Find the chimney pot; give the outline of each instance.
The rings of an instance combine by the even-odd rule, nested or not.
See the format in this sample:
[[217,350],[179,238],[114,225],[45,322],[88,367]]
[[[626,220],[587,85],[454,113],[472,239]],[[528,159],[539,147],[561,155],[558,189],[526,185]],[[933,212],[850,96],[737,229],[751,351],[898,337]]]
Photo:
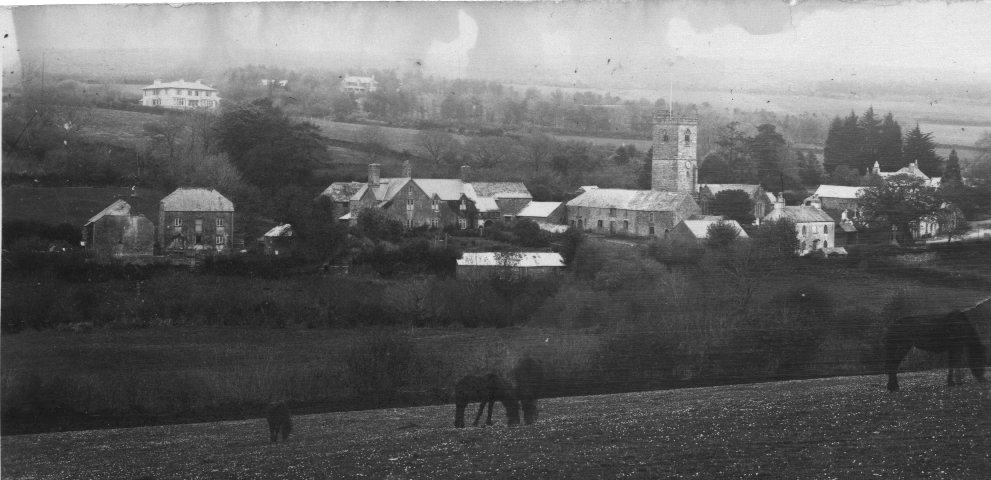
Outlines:
[[369,164],[368,169],[368,185],[372,187],[378,186],[380,182],[380,164]]
[[409,160],[408,159],[403,161],[403,178],[410,178],[412,177],[411,173],[411,164]]
[[469,183],[471,182],[471,166],[467,165],[461,165],[461,178],[462,182]]

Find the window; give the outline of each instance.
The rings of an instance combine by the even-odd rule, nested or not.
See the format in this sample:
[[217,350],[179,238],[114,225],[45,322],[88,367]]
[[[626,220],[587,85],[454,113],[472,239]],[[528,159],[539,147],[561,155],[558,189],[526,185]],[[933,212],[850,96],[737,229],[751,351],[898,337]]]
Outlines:
[[412,218],[409,218],[407,221],[407,227],[408,229],[412,229],[413,227],[413,222]]
[[827,234],[829,233],[829,229],[828,225],[824,225],[823,228],[823,233]]
[[807,231],[806,226],[803,225],[801,229],[801,231],[802,235],[806,235]]
[[829,248],[828,240],[823,242],[823,248]]
[[152,105],[155,106],[160,106],[161,104],[161,99],[157,98],[156,98],[152,100]]
[[597,223],[597,229],[601,231],[603,228],[603,222],[602,220],[598,220]]
[[437,228],[439,224],[439,220],[436,218],[432,218],[430,221],[431,227],[433,228]]
[[432,210],[436,212],[439,211],[439,200],[437,199],[433,199],[432,202]]
[[218,245],[224,245],[225,243],[225,235],[217,235],[215,238],[215,244]]
[[414,195],[413,194],[413,188],[411,185],[408,189],[407,195],[410,196]]
[[667,142],[669,141],[669,136],[666,131],[662,131],[662,141],[666,143]]
[[467,208],[465,200],[462,200],[460,206],[460,210],[462,211],[466,211]]
[[216,227],[220,227],[220,228],[224,227],[224,219],[222,218],[216,218],[216,219],[215,223]]
[[198,96],[196,97],[200,96],[200,92],[199,91],[195,91],[194,94],[194,96]]
[[173,98],[173,101],[174,105],[179,106],[184,106],[185,104],[185,99],[181,98]]
[[655,233],[655,228],[654,226],[650,226],[649,229],[649,233],[650,235],[654,235]]
[[626,219],[623,223],[623,229],[624,231],[628,231],[629,229],[629,221],[627,220]]
[[173,226],[180,227],[182,226],[182,219],[180,218],[174,218]]
[[649,221],[650,223],[654,223],[654,214],[652,211],[649,215]]
[[461,229],[466,229],[467,227],[467,220],[464,218],[459,218],[458,222],[460,230]]
[[686,145],[689,145],[691,142],[691,133],[690,129],[688,130],[686,130],[686,131],[684,139]]
[[199,105],[199,101],[197,100],[190,100],[189,102],[189,106],[192,107],[198,107]]
[[407,203],[406,207],[407,211],[412,211],[414,208],[414,200],[411,198],[410,197],[407,201]]
[[616,209],[614,208],[610,208],[609,210],[609,214],[611,217],[615,217],[616,215]]
[[202,233],[203,229],[203,220],[201,219],[195,219],[194,224],[194,231],[197,233]]

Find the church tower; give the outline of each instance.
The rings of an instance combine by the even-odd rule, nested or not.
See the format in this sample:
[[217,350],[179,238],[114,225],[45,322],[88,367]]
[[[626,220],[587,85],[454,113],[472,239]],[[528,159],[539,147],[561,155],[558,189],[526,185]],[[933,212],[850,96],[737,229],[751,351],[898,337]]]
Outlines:
[[674,116],[669,112],[658,112],[654,115],[653,138],[653,150],[651,176],[651,189],[657,191],[682,192],[695,196],[697,192],[697,181],[698,165],[697,156],[698,122],[697,118],[684,116]]

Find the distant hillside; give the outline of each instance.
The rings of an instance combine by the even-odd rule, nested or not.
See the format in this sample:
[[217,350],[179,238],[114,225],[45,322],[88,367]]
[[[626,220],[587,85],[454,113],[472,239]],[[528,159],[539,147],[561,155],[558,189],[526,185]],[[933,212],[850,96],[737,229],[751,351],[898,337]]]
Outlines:
[[264,419],[140,428],[2,437],[4,477],[15,478],[56,479],[69,478],[434,478],[869,478],[928,478],[985,479],[991,465],[991,392],[969,378],[963,386],[946,388],[942,371],[902,375],[903,392],[892,394],[884,390],[881,375],[542,400],[538,424],[507,429],[503,408],[497,404],[493,427],[453,429],[453,405],[296,416],[289,442],[270,445]]

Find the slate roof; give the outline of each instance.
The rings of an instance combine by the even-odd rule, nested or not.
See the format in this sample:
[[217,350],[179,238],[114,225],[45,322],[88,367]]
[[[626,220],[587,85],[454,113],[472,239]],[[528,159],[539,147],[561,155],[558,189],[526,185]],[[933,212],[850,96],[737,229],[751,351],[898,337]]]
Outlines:
[[217,191],[213,189],[195,188],[182,188],[180,187],[160,201],[165,211],[171,211],[194,212],[198,211],[211,212],[233,212],[234,208],[233,203]]
[[459,179],[413,179],[412,181],[418,186],[431,198],[437,197],[441,200],[446,201],[455,201],[460,199],[462,195],[467,196],[470,200],[475,200],[476,194],[472,184],[463,182]]
[[684,220],[682,221],[696,239],[704,239],[708,238],[708,230],[711,225],[721,222],[734,226],[739,232],[739,238],[750,238],[737,221],[733,220]]
[[686,193],[680,192],[668,192],[649,190],[610,189],[598,188],[586,192],[567,202],[567,206],[599,208],[615,208],[628,210],[649,211],[673,211],[690,196]]
[[290,237],[294,235],[291,224],[287,223],[274,227],[264,234],[265,237]]
[[130,215],[131,207],[126,201],[118,199],[102,210],[87,221],[84,227],[97,221],[101,218],[108,215],[115,216],[119,216]]
[[[518,262],[513,266],[518,267],[565,267],[563,259],[559,253],[539,252],[522,252]],[[500,266],[499,257],[496,252],[465,252],[460,259],[457,260],[457,265],[462,266]]]
[[559,208],[562,204],[561,202],[535,202],[531,201],[522,209],[516,214],[519,217],[532,217],[545,218],[553,214],[555,210]]
[[207,91],[217,91],[216,89],[199,82],[190,82],[183,80],[171,82],[164,82],[143,87],[141,90],[174,88],[181,89],[206,90]]
[[357,193],[367,183],[359,182],[334,182],[323,191],[320,195],[330,197],[334,202],[345,203],[349,201],[355,193]]
[[471,184],[476,194],[480,197],[509,198],[532,198],[531,194],[523,182],[472,182]]
[[820,185],[814,194],[821,198],[825,197],[830,198],[853,199],[857,199],[860,193],[866,189],[864,187],[829,185]]
[[785,218],[790,220],[795,223],[828,222],[835,222],[834,219],[821,209],[811,206],[784,206],[782,207],[777,207],[764,217],[765,220],[778,220]]
[[494,198],[490,197],[478,197],[475,203],[476,209],[480,212],[499,212],[500,208]]

